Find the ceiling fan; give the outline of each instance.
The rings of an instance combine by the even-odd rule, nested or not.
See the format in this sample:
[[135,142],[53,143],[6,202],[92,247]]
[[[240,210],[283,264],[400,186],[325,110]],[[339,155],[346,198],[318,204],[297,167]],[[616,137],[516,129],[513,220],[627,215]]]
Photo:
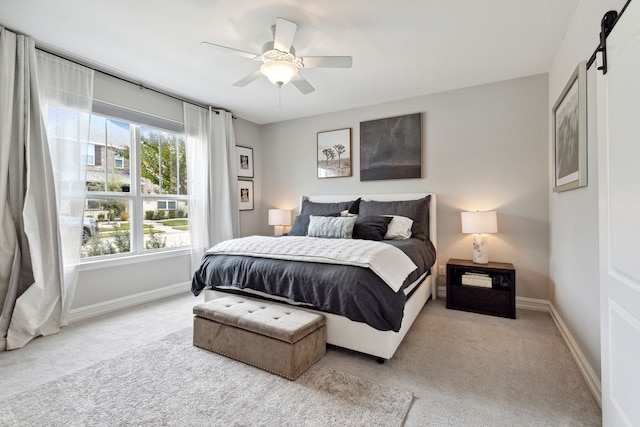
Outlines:
[[311,93],[315,89],[297,72],[302,68],[352,68],[352,56],[318,56],[296,57],[292,43],[297,27],[295,23],[282,18],[276,18],[276,24],[271,28],[273,40],[264,44],[261,53],[257,54],[202,41],[201,45],[254,60],[263,62],[259,69],[234,83],[233,86],[243,87],[263,76],[267,77],[270,81],[279,87],[290,82],[303,94]]

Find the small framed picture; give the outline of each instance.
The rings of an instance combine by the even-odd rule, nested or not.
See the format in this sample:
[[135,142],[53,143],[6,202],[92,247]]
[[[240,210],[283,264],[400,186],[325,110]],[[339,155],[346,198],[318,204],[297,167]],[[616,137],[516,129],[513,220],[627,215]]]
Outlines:
[[560,192],[586,186],[587,182],[587,110],[586,99],[587,93],[586,70],[586,62],[580,62],[574,71],[556,103],[553,108],[554,152],[554,192]]
[[317,132],[317,178],[348,177],[352,176],[351,159],[351,128],[347,128],[337,130]]
[[238,180],[238,186],[239,208],[240,211],[247,210],[254,210],[254,190],[253,181],[243,180]]
[[248,147],[236,146],[237,166],[237,173],[238,177],[244,177],[253,178],[254,176],[253,149]]

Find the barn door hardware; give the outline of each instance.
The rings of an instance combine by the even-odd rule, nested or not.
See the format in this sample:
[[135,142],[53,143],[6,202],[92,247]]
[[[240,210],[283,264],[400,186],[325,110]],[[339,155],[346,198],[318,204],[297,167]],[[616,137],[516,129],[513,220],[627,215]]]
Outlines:
[[595,61],[598,52],[602,52],[602,66],[598,67],[598,70],[602,70],[603,74],[607,73],[606,39],[611,32],[615,25],[622,15],[631,1],[632,0],[628,0],[619,13],[617,11],[613,10],[606,12],[601,21],[600,43],[587,62],[587,68],[590,68]]
[[612,10],[607,12],[604,16],[601,21],[600,44],[596,50],[602,52],[602,65],[597,70],[602,70],[603,74],[607,74],[607,65],[606,42],[606,38],[610,33],[614,26],[618,17],[618,13],[614,10]]

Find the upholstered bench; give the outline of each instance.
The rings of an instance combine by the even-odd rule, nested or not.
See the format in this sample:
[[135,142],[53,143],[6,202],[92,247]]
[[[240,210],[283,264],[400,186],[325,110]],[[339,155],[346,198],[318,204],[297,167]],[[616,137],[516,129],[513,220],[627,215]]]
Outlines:
[[194,330],[193,345],[200,347],[282,376],[291,380],[295,379],[324,355],[326,351],[326,332],[325,319],[323,315],[273,303],[235,296],[229,296],[196,305],[193,309],[194,317]]

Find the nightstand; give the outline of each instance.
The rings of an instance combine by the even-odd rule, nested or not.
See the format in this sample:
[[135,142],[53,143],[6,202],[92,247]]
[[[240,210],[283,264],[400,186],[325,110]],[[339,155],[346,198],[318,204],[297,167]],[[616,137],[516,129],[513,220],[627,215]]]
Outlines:
[[515,295],[516,281],[514,265],[507,263],[490,262],[486,264],[476,264],[469,260],[450,259],[447,264],[446,278],[447,282],[446,307],[450,309],[454,309],[515,319]]

